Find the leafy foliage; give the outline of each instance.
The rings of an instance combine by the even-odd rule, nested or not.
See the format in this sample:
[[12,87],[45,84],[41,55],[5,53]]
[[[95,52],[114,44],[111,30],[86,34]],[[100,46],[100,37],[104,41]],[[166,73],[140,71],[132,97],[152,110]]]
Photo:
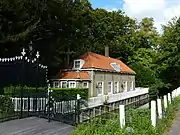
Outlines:
[[14,106],[10,97],[8,96],[0,96],[0,120],[1,118],[1,117],[5,115],[8,116],[9,115],[13,115],[14,111]]
[[14,97],[20,97],[22,93],[23,97],[28,96],[34,96],[36,95],[39,96],[37,95],[41,96],[39,95],[45,96],[47,92],[47,88],[38,88],[36,89],[35,87],[31,87],[23,86],[25,87],[19,86],[12,86],[8,87],[5,87],[4,90],[4,95],[6,95]]
[[[179,44],[180,36],[180,18],[173,18],[167,25],[163,26],[164,32],[160,36],[154,26],[154,18],[144,18],[139,22],[125,15],[121,10],[112,12],[102,9],[93,9],[88,0],[55,0],[49,1],[29,0],[23,1],[25,0],[2,0],[0,3],[0,49],[0,57],[8,57],[20,54],[22,47],[28,48],[30,41],[33,48],[40,51],[42,63],[48,65],[49,69],[49,76],[53,76],[62,68],[67,68],[69,63],[69,59],[72,60],[87,51],[92,51],[97,53],[104,54],[104,47],[109,45],[110,51],[110,56],[121,60],[129,65],[137,73],[136,78],[136,86],[149,87],[158,83],[163,84],[158,90],[160,95],[168,92],[173,89],[177,88],[180,84],[180,60],[179,62],[180,50]],[[68,50],[71,52],[67,58]],[[166,92],[161,92],[163,88]]]
[[[47,96],[47,88],[38,88],[36,89],[35,87],[31,87],[23,86],[25,87],[17,86],[12,86],[8,87],[5,87],[4,90],[4,95],[7,95],[13,97],[11,96],[16,97],[20,97],[22,93],[23,97],[30,96],[30,97],[35,96],[43,96],[41,97]],[[87,99],[88,97],[88,89],[84,88],[52,88],[53,92],[52,91],[52,95],[54,98],[61,99],[61,101],[63,97],[68,100],[67,98],[69,97],[72,98],[72,97],[76,98],[78,93],[83,99]]]
[[[126,127],[123,129],[120,128],[119,121],[119,115],[118,110],[115,114],[115,112],[110,112],[110,115],[113,116],[109,119],[105,119],[104,116],[101,116],[90,121],[85,123],[80,124],[76,129],[71,135],[85,135],[83,134],[90,135],[130,135],[128,134],[137,135],[163,135],[167,129],[170,125],[173,119],[173,117],[175,113],[180,107],[179,102],[180,104],[180,100],[178,96],[168,108],[165,114],[165,117],[161,120],[158,119],[156,128],[153,127],[151,123],[150,110],[151,109],[131,109],[126,111]],[[127,127],[130,127],[134,130],[131,133],[127,132]],[[127,120],[131,118],[131,122]]]
[[60,99],[65,98],[66,101],[68,97],[72,98],[72,97],[76,98],[78,93],[83,99],[88,99],[88,89],[82,88],[54,88],[52,89],[53,91],[52,96],[55,98]]

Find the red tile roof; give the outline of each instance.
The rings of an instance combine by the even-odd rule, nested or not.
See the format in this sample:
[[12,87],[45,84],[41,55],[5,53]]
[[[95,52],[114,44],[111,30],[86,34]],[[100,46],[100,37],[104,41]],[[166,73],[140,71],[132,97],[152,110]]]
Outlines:
[[[120,67],[120,72],[123,73],[128,73],[135,74],[135,72],[120,60],[108,57],[98,54],[91,52],[86,52],[84,55],[80,56],[80,59],[83,59],[85,62],[82,68],[80,69],[86,69],[91,68],[105,70],[115,71],[115,69],[109,64],[113,63],[117,63]],[[59,72],[56,76],[56,78],[65,79],[81,79],[90,80],[90,74],[89,76],[88,72],[80,71],[79,72],[73,71],[65,71],[63,72]]]
[[83,55],[79,58],[85,60],[85,62],[82,68],[82,69],[93,68],[97,69],[110,70],[115,71],[113,67],[109,64],[114,63],[115,63],[119,64],[121,71],[122,72],[131,73],[135,74],[135,72],[120,60],[108,57],[98,54],[92,52],[88,52]]
[[58,74],[56,77],[56,78],[67,79],[81,79],[90,80],[90,76],[89,76],[88,72],[80,71],[81,72],[71,71],[66,71],[68,72],[63,72]]

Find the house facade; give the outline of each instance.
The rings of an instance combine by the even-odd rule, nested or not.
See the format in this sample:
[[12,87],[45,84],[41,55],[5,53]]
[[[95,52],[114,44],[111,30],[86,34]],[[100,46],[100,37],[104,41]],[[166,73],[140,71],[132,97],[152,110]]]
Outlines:
[[98,54],[91,52],[86,52],[86,53],[73,61],[73,66],[60,72],[53,78],[51,80],[53,87],[66,88],[74,88],[78,87],[83,88],[88,88],[89,90],[89,97],[95,97],[107,95],[111,95],[125,92],[134,91],[135,89],[135,72],[120,60],[112,58],[106,55],[106,56]]

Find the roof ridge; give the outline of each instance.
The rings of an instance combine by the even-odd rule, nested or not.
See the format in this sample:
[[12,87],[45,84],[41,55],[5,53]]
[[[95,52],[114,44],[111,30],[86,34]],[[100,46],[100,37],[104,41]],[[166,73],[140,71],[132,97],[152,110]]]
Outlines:
[[[92,68],[93,67],[94,67],[93,63],[89,57],[87,57]],[[93,55],[90,55],[94,53],[89,51],[88,50],[87,55],[91,56]]]

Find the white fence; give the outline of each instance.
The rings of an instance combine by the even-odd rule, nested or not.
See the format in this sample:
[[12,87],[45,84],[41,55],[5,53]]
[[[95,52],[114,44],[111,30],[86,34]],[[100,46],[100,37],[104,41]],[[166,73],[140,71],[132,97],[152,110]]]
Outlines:
[[[173,100],[178,96],[180,96],[180,87],[176,89],[172,91],[172,94],[168,93],[168,95],[164,95],[163,98],[163,99],[164,104],[163,104],[162,103],[161,101],[162,99],[157,99],[157,103],[155,100],[151,101],[151,120],[152,126],[156,127],[157,120],[157,116],[160,119],[164,118],[163,117],[162,108],[164,107],[165,112],[169,105],[170,106],[172,101]],[[119,112],[120,116],[119,114],[120,120],[120,127],[124,127],[126,123],[125,120],[125,107],[124,105],[120,105],[119,108]],[[165,106],[161,106],[163,105],[164,105]]]
[[[46,110],[47,112],[47,107],[45,107],[48,102],[48,99],[46,98],[37,98],[37,104],[36,102],[36,98],[22,98],[22,103],[23,105],[22,110],[25,111],[33,112],[38,111],[44,111]],[[70,101],[54,102],[54,109],[56,113],[63,113],[74,112],[75,110],[76,100],[70,100]],[[13,106],[14,104],[14,111],[21,111],[21,98],[18,98],[14,97],[16,98],[11,98],[12,100]]]
[[135,88],[135,90],[131,91],[124,92],[116,94],[112,94],[106,95],[95,97],[89,98],[88,103],[89,107],[93,107],[102,105],[105,103],[103,102],[111,103],[126,99],[142,95],[148,94],[149,90],[149,88],[142,88],[138,87],[140,88]]
[[[88,100],[88,107],[91,108],[103,105],[105,103],[103,102],[112,103],[118,101],[119,101],[130,98],[135,97],[133,100],[135,101],[133,101],[131,100],[127,102],[135,102],[142,99],[137,99],[137,96],[148,94],[148,88],[136,88],[134,91],[130,91],[121,93],[108,95],[104,95],[96,97],[90,98]],[[47,98],[22,98],[23,106],[23,111],[28,111],[32,112],[37,111],[42,111],[46,109],[45,107],[48,101],[48,99]],[[55,102],[54,105],[54,109],[56,112],[57,113],[62,113],[73,112],[75,111],[76,101],[77,100],[71,100],[69,101]],[[12,101],[14,105],[14,110],[17,111],[21,111],[21,98],[14,97],[16,98],[12,98]],[[143,96],[139,97],[142,98],[143,98]],[[37,99],[37,103],[36,104],[36,99]],[[84,108],[86,107],[81,107]]]

